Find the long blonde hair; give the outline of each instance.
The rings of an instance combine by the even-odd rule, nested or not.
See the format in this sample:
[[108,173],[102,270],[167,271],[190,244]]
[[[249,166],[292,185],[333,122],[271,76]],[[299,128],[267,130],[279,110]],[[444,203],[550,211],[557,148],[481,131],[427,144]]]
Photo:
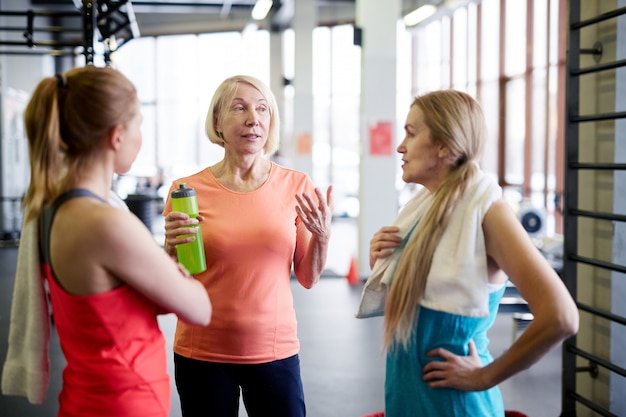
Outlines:
[[37,217],[42,207],[50,203],[66,189],[68,179],[78,176],[82,167],[89,163],[90,158],[96,157],[98,146],[116,126],[125,124],[134,117],[137,107],[137,92],[132,83],[121,73],[115,69],[88,66],[73,69],[64,74],[45,78],[39,82],[25,110],[24,117],[28,146],[30,165],[30,183],[23,201],[26,221]]
[[454,90],[440,90],[415,98],[411,106],[418,106],[423,112],[425,124],[429,127],[431,138],[435,144],[442,145],[450,150],[450,173],[434,192],[432,205],[420,220],[414,232],[402,253],[390,287],[385,309],[385,318],[384,343],[387,348],[399,342],[407,348],[412,332],[417,310],[424,293],[433,258],[434,253],[448,225],[451,216],[457,204],[463,197],[466,189],[478,171],[478,162],[481,156],[486,138],[486,128],[483,114],[480,105],[469,94]]

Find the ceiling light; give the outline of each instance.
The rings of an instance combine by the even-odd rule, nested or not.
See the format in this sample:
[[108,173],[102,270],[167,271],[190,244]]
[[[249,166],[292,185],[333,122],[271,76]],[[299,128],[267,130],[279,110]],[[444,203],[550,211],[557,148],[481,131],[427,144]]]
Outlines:
[[410,13],[404,16],[403,20],[406,26],[412,26],[416,25],[421,22],[430,17],[437,11],[437,7],[431,4],[427,4],[420,7],[416,9]]
[[246,37],[249,34],[257,31],[258,27],[257,23],[251,22],[247,24],[246,24],[242,30],[241,32],[242,36],[242,37]]
[[257,0],[253,8],[252,13],[252,18],[255,20],[263,20],[267,15],[272,6],[273,2],[272,0]]

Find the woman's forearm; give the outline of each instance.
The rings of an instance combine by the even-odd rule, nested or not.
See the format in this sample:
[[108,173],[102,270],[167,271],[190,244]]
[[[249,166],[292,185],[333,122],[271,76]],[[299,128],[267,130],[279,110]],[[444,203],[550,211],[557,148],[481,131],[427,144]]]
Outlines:
[[307,247],[305,254],[302,260],[296,264],[295,269],[296,276],[301,285],[308,289],[313,287],[318,281],[326,265],[328,249],[328,239],[321,239],[315,236],[312,236]]

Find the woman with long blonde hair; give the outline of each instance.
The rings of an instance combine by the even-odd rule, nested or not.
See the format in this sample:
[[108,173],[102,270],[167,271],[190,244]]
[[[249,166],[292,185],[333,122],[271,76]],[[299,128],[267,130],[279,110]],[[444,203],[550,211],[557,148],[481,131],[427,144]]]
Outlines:
[[[502,198],[502,192],[495,180],[480,169],[479,162],[486,138],[484,117],[478,103],[468,94],[453,90],[442,90],[417,97],[411,105],[405,124],[405,137],[396,150],[402,155],[403,181],[423,186],[403,209],[392,226],[382,227],[372,238],[370,244],[370,265],[373,269],[371,280],[385,276],[380,285],[387,290],[384,308],[384,344],[387,349],[385,392],[385,413],[386,417],[417,416],[504,416],[503,400],[496,385],[528,367],[578,330],[578,313],[575,303],[557,274],[534,245],[508,205]],[[494,322],[507,279],[511,280],[528,303],[535,319],[509,349],[495,360],[489,353],[487,331]]]

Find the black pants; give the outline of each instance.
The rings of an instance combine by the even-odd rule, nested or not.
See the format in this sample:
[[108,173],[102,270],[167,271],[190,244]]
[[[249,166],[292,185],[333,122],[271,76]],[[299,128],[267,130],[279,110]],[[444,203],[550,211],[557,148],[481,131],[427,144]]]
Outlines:
[[300,364],[298,354],[282,360],[261,364],[233,364],[199,361],[174,354],[176,385],[180,398],[183,417],[238,417],[240,387],[243,398],[243,402],[249,417],[304,417],[306,414],[303,389],[300,373]]

